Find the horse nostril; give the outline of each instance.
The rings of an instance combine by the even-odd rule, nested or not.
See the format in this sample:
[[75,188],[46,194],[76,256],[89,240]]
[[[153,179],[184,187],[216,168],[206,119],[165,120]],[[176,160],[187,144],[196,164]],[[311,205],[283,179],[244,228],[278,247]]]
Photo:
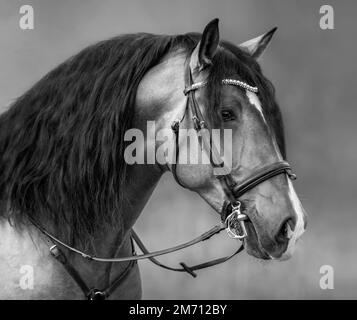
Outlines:
[[276,240],[278,243],[282,243],[286,241],[288,239],[287,236],[287,225],[285,222],[280,229],[276,236]]
[[276,236],[276,241],[279,243],[286,243],[290,239],[292,230],[294,229],[294,223],[292,219],[290,218],[283,222]]

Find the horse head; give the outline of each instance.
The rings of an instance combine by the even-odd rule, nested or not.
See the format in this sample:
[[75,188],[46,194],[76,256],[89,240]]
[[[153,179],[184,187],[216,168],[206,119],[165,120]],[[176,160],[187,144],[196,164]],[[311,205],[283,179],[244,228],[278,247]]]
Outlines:
[[[139,105],[143,104],[153,92],[160,92],[165,98],[160,99],[157,105],[161,105],[162,114],[156,121],[167,126],[172,122],[178,124],[180,128],[189,130],[195,128],[197,118],[194,109],[186,108],[189,102],[180,88],[187,87],[187,73],[183,70],[188,67],[194,91],[193,98],[197,103],[196,107],[212,133],[214,129],[222,133],[218,140],[220,153],[225,163],[229,163],[229,175],[234,184],[238,186],[250,176],[264,167],[286,160],[282,117],[274,95],[274,90],[270,82],[262,75],[258,60],[271,40],[276,28],[258,37],[237,46],[219,39],[218,18],[206,25],[202,35],[193,34],[189,35],[196,40],[196,45],[186,52],[179,51],[150,71],[147,79],[142,82],[138,97]],[[277,174],[259,183],[240,196],[241,210],[249,219],[245,222],[248,236],[243,240],[248,253],[259,258],[268,259],[285,259],[291,256],[296,242],[303,233],[306,225],[305,213],[288,174]],[[160,167],[164,170],[171,170],[179,183],[183,186],[197,193],[220,214],[225,208],[225,204],[229,199],[217,176],[222,174],[217,172],[211,161],[204,163],[200,151],[209,149],[216,142],[202,143],[202,136],[196,129],[190,137],[190,143],[185,142],[182,134],[177,135],[176,148],[180,148],[180,153],[177,157],[177,163],[166,163]],[[228,132],[229,143],[225,144],[225,136],[224,132]],[[144,89],[150,85],[150,90]],[[189,154],[190,161],[186,161]]]

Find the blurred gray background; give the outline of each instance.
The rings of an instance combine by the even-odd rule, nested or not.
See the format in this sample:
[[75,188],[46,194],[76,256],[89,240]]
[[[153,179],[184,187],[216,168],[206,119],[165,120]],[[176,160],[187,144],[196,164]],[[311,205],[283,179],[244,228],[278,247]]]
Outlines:
[[[196,280],[188,275],[162,270],[148,262],[140,262],[144,299],[276,299],[280,298],[321,299],[357,298],[357,244],[355,239],[357,224],[356,205],[357,197],[356,186],[357,180],[356,89],[357,63],[356,25],[357,5],[355,0],[329,1],[335,12],[335,30],[323,30],[319,28],[319,8],[325,1],[192,0],[176,1],[159,0],[101,1],[79,0],[75,1],[35,0],[30,1],[2,0],[0,6],[0,111],[55,66],[87,45],[119,34],[143,31],[152,33],[173,34],[195,31],[202,32],[204,26],[214,17],[220,18],[220,36],[238,44],[264,32],[275,26],[280,27],[261,63],[264,71],[274,84],[285,121],[289,160],[300,178],[294,184],[309,215],[309,225],[293,259],[286,262],[261,262],[244,253],[224,265],[200,272]],[[151,250],[159,249],[188,240],[216,224],[219,218],[199,197],[179,187],[169,175],[165,175],[136,225],[136,229]],[[196,263],[231,252],[237,244],[223,235],[206,243],[160,259],[171,264],[184,260],[187,264]],[[35,12],[35,30],[21,30],[19,26],[19,7],[24,4],[31,4]],[[320,268],[323,264],[334,267],[334,290],[320,290]]]

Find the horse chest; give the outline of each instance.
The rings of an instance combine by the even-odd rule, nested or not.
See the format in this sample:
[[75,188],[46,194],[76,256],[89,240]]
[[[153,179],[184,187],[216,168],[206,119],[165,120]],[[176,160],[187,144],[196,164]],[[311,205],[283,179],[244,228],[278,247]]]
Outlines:
[[69,295],[72,298],[80,297],[80,291],[73,285],[71,281],[58,264],[49,256],[48,251],[42,244],[34,239],[26,232],[20,233],[10,226],[7,221],[0,222],[0,288],[0,299],[62,299]]

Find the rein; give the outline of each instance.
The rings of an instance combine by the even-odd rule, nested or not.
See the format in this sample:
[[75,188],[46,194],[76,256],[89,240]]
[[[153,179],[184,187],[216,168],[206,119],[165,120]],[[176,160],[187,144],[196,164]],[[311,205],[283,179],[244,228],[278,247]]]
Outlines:
[[[287,162],[281,161],[266,166],[255,172],[238,185],[230,174],[215,176],[220,182],[227,198],[221,212],[221,224],[215,226],[206,232],[192,240],[173,247],[153,252],[149,252],[136,233],[132,229],[130,236],[132,248],[132,255],[127,257],[111,258],[96,257],[85,253],[63,242],[48,232],[34,220],[30,219],[31,223],[42,233],[46,236],[46,241],[49,246],[49,250],[52,256],[60,262],[82,290],[87,300],[102,300],[108,298],[120,284],[138,260],[148,259],[155,264],[165,269],[180,272],[186,272],[194,277],[198,276],[195,271],[226,262],[244,249],[243,239],[247,237],[245,221],[249,218],[241,212],[239,197],[259,184],[277,175],[286,174],[293,180],[297,177],[291,173],[291,167]],[[242,240],[241,244],[235,252],[228,256],[216,259],[190,267],[181,261],[179,268],[167,266],[158,261],[155,257],[178,251],[209,239],[225,229],[230,237]],[[176,160],[172,165],[172,173],[178,184],[185,188],[185,186],[180,180],[177,173],[177,165],[179,158],[179,135],[180,125],[189,110],[191,111],[193,124],[198,136],[202,137],[203,144],[207,151],[211,153],[210,161],[213,168],[223,167],[224,162],[214,144],[204,135],[200,134],[201,129],[209,127],[202,114],[195,96],[195,91],[205,86],[207,82],[193,82],[192,75],[188,59],[185,70],[185,88],[184,93],[187,98],[185,113],[181,119],[173,122],[171,127],[175,135],[176,151]],[[70,263],[58,245],[63,247],[87,260],[109,263],[118,263],[129,262],[124,271],[111,283],[109,287],[103,290],[88,287],[79,274]],[[221,84],[239,86],[248,91],[257,92],[258,88],[249,85],[239,80],[231,79],[223,79]],[[133,242],[140,248],[142,254],[136,255]]]

